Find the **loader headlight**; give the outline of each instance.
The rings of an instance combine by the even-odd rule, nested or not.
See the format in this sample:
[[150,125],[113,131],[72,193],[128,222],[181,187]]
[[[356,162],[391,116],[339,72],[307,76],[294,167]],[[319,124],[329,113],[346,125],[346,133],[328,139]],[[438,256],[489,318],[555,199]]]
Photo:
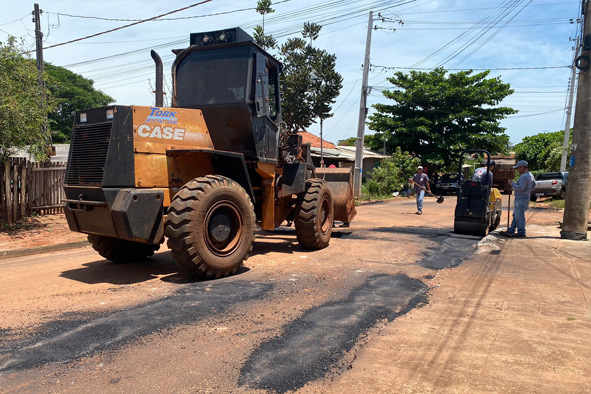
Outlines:
[[82,124],[83,123],[87,122],[87,114],[85,113],[80,113],[79,116],[79,120]]
[[212,45],[214,42],[214,38],[206,34],[204,34],[201,40],[201,45]]
[[222,31],[218,36],[216,40],[216,43],[220,44],[228,42],[230,38],[230,34],[226,31]]
[[106,112],[106,119],[113,119],[114,117],[114,110],[112,109],[107,109]]

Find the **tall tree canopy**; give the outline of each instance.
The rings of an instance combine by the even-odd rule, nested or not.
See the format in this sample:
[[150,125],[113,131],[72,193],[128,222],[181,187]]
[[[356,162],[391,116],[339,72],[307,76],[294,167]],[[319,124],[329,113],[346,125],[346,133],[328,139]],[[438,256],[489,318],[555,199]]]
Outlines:
[[53,107],[53,103],[47,91],[39,87],[39,77],[35,62],[28,55],[22,56],[25,51],[17,42],[14,37],[9,37],[7,42],[0,43],[0,160],[4,161],[13,154],[16,150],[25,148],[39,160],[47,158],[45,149],[49,141],[49,134],[43,125],[47,114]]
[[[537,171],[559,171],[562,154],[562,148],[564,137],[564,131],[546,132],[523,138],[522,142],[516,144],[514,148],[517,160],[527,160],[530,170]],[[571,137],[572,140],[572,132]]]
[[94,88],[92,80],[83,77],[67,69],[47,63],[45,63],[45,68],[47,76],[46,85],[57,103],[57,108],[49,114],[50,126],[54,142],[69,142],[74,118],[73,111],[104,106],[114,102],[113,98]]
[[330,112],[342,86],[343,77],[336,71],[336,56],[311,45],[319,33],[321,26],[313,24],[306,24],[303,33],[311,40],[308,44],[304,38],[290,38],[280,47],[279,57],[284,66],[283,72],[284,90],[282,97],[282,118],[287,127],[288,131],[293,132],[304,130],[319,119],[325,119],[331,116]]
[[509,107],[498,107],[499,103],[513,92],[509,84],[503,83],[499,77],[488,79],[489,71],[474,74],[472,70],[449,74],[442,67],[429,72],[412,71],[408,73],[397,72],[388,80],[393,86],[393,90],[386,90],[382,93],[386,98],[394,100],[396,104],[376,104],[372,106],[378,111],[369,117],[369,127],[377,133],[367,137],[366,144],[373,150],[382,150],[384,135],[387,139],[387,151],[393,151],[399,147],[420,157],[423,163],[441,169],[451,168],[455,164],[459,152],[464,149],[485,149],[495,153],[507,152],[510,140],[500,125],[501,120],[517,111]]
[[313,46],[313,42],[319,37],[322,26],[311,22],[304,22],[302,33],[302,38],[291,38],[278,47],[276,39],[270,34],[265,34],[264,23],[265,15],[274,11],[271,0],[258,0],[256,11],[263,16],[263,25],[254,27],[254,41],[264,49],[278,49],[278,59],[283,63],[283,88],[281,105],[282,113],[282,121],[287,125],[287,131],[293,133],[305,129],[320,119],[326,119],[332,116],[330,112],[342,86],[342,77],[336,70],[336,56]]
[[256,10],[256,12],[262,15],[263,19],[262,24],[255,27],[253,36],[255,42],[264,49],[272,49],[276,47],[277,43],[276,39],[271,35],[265,34],[265,15],[270,13],[274,13],[275,10],[271,7],[273,2],[270,0],[258,0]]

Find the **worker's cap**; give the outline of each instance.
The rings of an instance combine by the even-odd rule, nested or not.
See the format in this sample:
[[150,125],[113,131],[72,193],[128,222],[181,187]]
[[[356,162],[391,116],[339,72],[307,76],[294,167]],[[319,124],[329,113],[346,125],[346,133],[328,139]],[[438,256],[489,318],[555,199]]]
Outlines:
[[423,166],[418,166],[417,170],[418,169],[423,170]]
[[528,162],[524,160],[521,160],[517,162],[515,166],[512,167],[515,169],[519,167],[528,167]]
[[[490,160],[490,164],[488,165],[492,166],[495,165],[495,161],[494,160]],[[483,161],[482,164],[482,165],[486,165],[487,163],[487,161]]]

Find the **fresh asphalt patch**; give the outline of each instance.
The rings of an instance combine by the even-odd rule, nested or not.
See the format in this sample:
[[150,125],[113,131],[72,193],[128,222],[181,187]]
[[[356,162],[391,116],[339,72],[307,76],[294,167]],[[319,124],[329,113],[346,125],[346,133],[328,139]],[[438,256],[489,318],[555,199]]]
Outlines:
[[483,237],[449,234],[446,235],[436,238],[439,244],[437,252],[425,257],[417,262],[417,264],[425,268],[436,270],[441,270],[447,268],[457,267],[467,257],[474,251],[474,247]]
[[394,236],[400,234],[415,236],[419,238],[429,240],[435,244],[425,247],[423,253],[423,258],[419,260],[415,263],[427,269],[440,270],[458,266],[462,261],[474,251],[474,247],[483,237],[456,234],[449,230],[445,229],[435,229],[424,227],[377,227],[370,229],[363,229],[351,231],[342,237],[349,239],[357,239],[361,240],[372,239]]
[[73,361],[78,358],[125,344],[134,339],[178,325],[194,323],[209,317],[218,315],[234,305],[239,305],[245,302],[264,298],[274,287],[270,284],[249,282],[234,280],[199,282],[187,285],[173,293],[168,297],[127,309],[100,315],[83,315],[65,316],[61,319],[47,323],[32,333],[28,333],[25,339],[13,339],[14,335],[8,330],[0,331],[0,371],[28,369],[48,363]]
[[393,275],[377,275],[369,277],[366,282],[352,291],[347,298],[327,303],[308,311],[300,318],[288,324],[281,335],[266,342],[253,352],[241,370],[239,384],[282,393],[303,387],[306,383],[324,377],[330,370],[356,343],[361,335],[367,332],[379,321],[385,319],[391,321],[414,308],[427,302],[427,294],[428,286],[421,281],[403,274]]

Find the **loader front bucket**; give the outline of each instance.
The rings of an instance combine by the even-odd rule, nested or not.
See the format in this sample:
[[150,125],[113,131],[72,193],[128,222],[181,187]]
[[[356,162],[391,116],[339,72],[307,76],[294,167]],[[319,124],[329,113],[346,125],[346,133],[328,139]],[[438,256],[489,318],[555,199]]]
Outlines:
[[316,176],[321,179],[324,179],[328,185],[332,193],[334,208],[334,219],[347,224],[351,222],[357,213],[356,210],[353,192],[352,173],[353,175],[352,168],[316,168]]

